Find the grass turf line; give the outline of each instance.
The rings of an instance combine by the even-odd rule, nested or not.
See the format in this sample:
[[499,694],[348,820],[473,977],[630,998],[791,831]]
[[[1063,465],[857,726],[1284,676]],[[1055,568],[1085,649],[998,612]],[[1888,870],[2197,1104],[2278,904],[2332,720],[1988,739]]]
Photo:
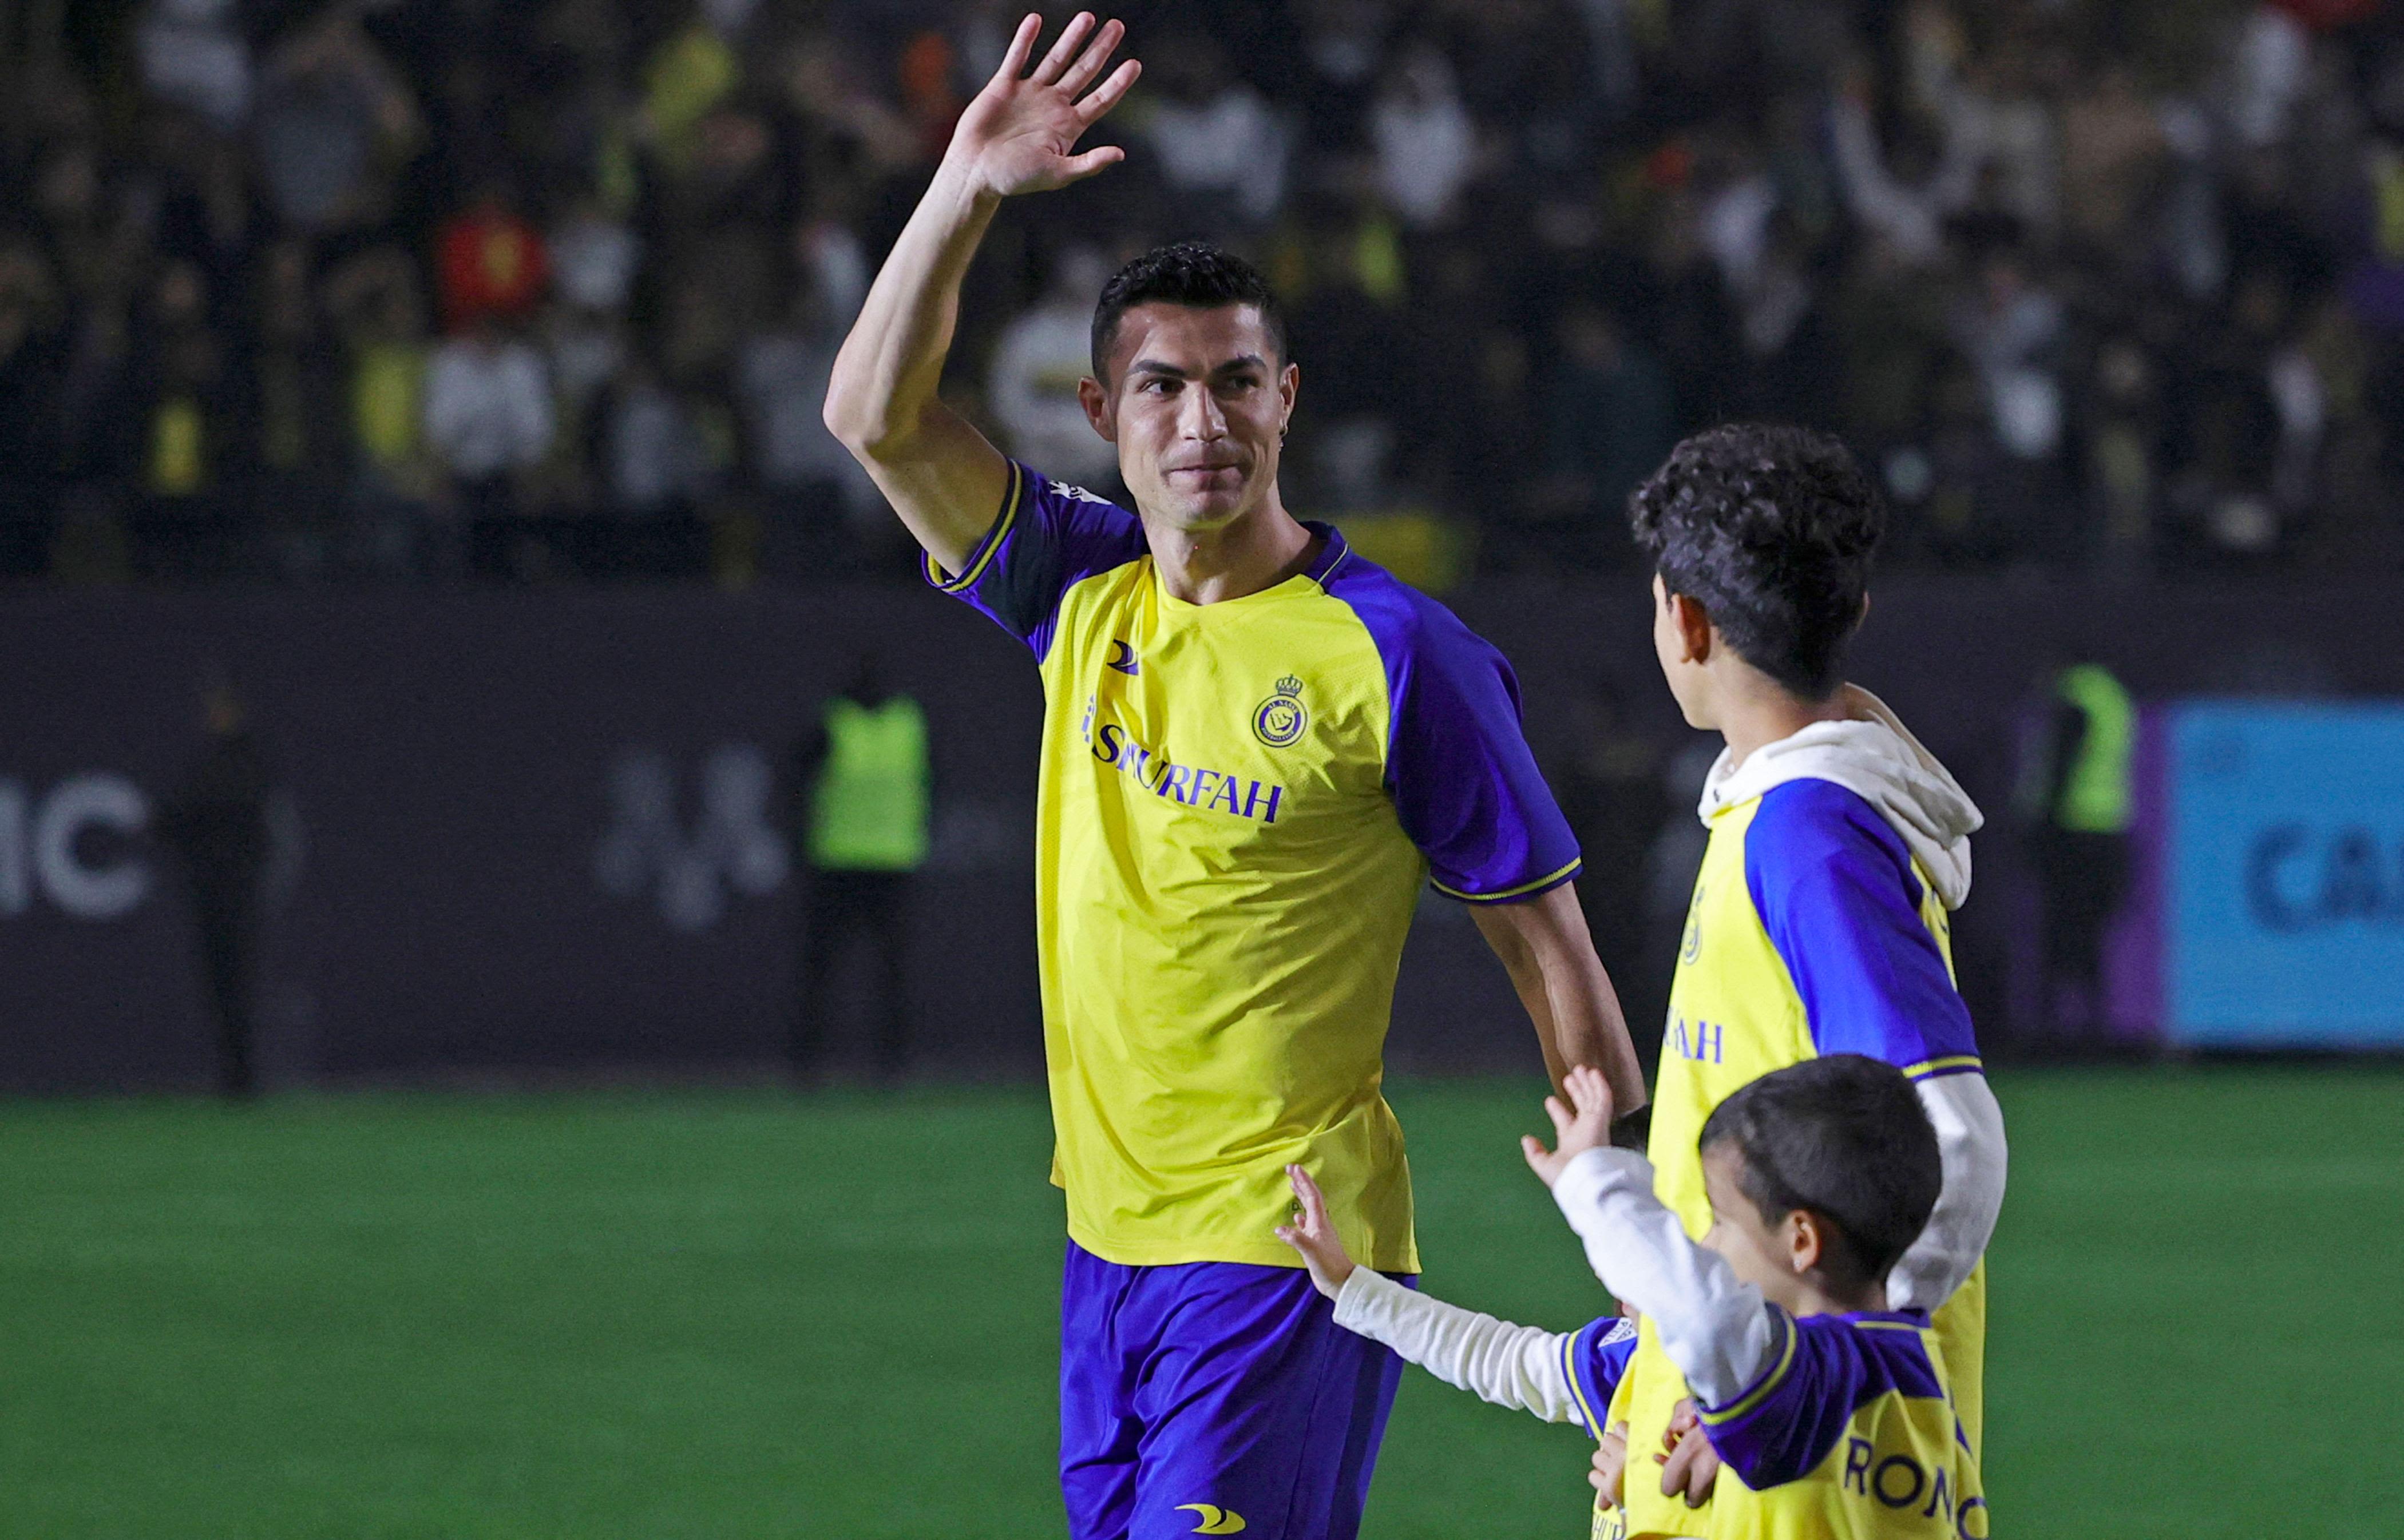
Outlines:
[[[243,1110],[143,1102],[0,1105],[0,1534],[94,1540],[748,1536],[1020,1536],[1059,1532],[1051,1470],[1059,1203],[1041,1179],[1048,1132],[1033,1090],[781,1099],[764,1095],[301,1098]],[[2387,1263],[2404,1218],[2404,1078],[2390,1070],[2026,1073],[1999,1082],[2013,1131],[2013,1186],[1992,1262],[1988,1478],[2002,1534],[2041,1536],[2398,1535],[2404,1505],[2381,1453],[2397,1442],[2404,1341]],[[1411,1142],[1430,1289],[1479,1310],[1565,1329],[1601,1309],[1600,1294],[1513,1145],[1540,1121],[1533,1086],[1414,1081],[1393,1092]],[[1486,1406],[1411,1371],[1395,1414],[1366,1529],[1374,1540],[1582,1535],[1584,1437]]]

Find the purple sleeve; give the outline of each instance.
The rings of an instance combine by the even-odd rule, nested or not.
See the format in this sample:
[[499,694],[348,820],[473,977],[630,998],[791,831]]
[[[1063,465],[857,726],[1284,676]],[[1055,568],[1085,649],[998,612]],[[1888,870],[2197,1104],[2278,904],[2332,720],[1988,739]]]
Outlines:
[[1133,514],[1078,488],[1056,483],[1012,461],[1009,486],[994,524],[970,554],[957,576],[943,573],[929,555],[921,563],[928,583],[971,604],[1029,646],[1040,661],[1047,655],[1061,598],[1076,581],[1139,558],[1147,549],[1140,523]]
[[1755,1491],[1799,1478],[1817,1469],[1844,1436],[1855,1413],[1874,1398],[1892,1392],[1913,1397],[1943,1397],[1946,1394],[1915,1328],[1897,1319],[1888,1325],[1864,1327],[1840,1315],[1797,1319],[1768,1306],[1779,1328],[1779,1345],[1762,1380],[1725,1407],[1701,1408],[1701,1418],[1714,1451]]
[[1376,639],[1389,686],[1390,723],[1385,782],[1405,831],[1428,859],[1433,886],[1449,896],[1474,902],[1505,902],[1531,897],[1573,879],[1580,866],[1577,844],[1535,762],[1522,729],[1517,683],[1503,657],[1443,607],[1373,565],[1353,558],[1330,578],[1329,590],[1348,603]]
[[1799,779],[1766,792],[1745,837],[1745,872],[1752,901],[1804,1005],[1819,1053],[1859,1053],[1896,1065],[1916,1078],[1979,1070],[1978,1051],[1968,1012],[1920,909],[1922,891],[1907,848],[1893,827],[1860,795],[1827,781]]
[[1635,1352],[1639,1336],[1635,1322],[1623,1316],[1599,1318],[1563,1339],[1564,1367],[1588,1433],[1600,1439],[1605,1432],[1609,1406]]

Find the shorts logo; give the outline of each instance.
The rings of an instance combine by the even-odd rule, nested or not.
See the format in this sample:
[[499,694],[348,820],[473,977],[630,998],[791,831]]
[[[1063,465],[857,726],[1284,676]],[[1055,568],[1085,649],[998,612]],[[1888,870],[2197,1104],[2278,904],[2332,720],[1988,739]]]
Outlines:
[[1194,1511],[1199,1519],[1193,1533],[1211,1535],[1228,1535],[1239,1533],[1247,1528],[1246,1520],[1235,1512],[1206,1504],[1179,1505],[1178,1511]]
[[1254,735],[1265,745],[1275,748],[1291,746],[1301,738],[1307,726],[1308,715],[1300,699],[1304,684],[1292,674],[1275,681],[1275,693],[1257,707],[1252,721]]

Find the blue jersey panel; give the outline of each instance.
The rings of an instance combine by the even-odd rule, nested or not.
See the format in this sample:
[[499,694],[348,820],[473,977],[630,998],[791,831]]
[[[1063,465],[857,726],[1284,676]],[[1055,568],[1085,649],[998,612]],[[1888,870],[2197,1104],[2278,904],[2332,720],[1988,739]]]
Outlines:
[[1880,1322],[1924,1329],[1929,1318],[1918,1311],[1810,1316],[1799,1320],[1768,1306],[1778,1328],[1779,1346],[1762,1380],[1724,1408],[1702,1408],[1713,1450],[1755,1491],[1799,1478],[1820,1465],[1837,1446],[1857,1410],[1883,1394],[1942,1399],[1946,1394],[1918,1330],[1883,1330],[1861,1325]]
[[929,558],[923,562],[925,578],[941,591],[961,598],[1028,645],[1040,661],[1047,654],[1062,595],[1079,580],[1141,558],[1149,548],[1136,515],[1078,488],[1058,484],[1012,461],[1009,486],[994,523],[955,576],[945,574]]
[[1831,782],[1808,778],[1783,784],[1765,793],[1745,835],[1745,874],[1752,903],[1801,997],[1815,1045],[1822,1054],[1860,1053],[1908,1069],[1978,1053],[1969,1016],[1921,908],[1924,894],[1902,838],[1863,797]]
[[1321,582],[1329,594],[1349,605],[1375,640],[1387,674],[1391,708],[1386,783],[1405,831],[1429,861],[1433,883],[1450,896],[1479,902],[1530,897],[1574,877],[1580,861],[1576,842],[1525,741],[1517,683],[1505,659],[1444,606],[1355,555],[1331,568]]

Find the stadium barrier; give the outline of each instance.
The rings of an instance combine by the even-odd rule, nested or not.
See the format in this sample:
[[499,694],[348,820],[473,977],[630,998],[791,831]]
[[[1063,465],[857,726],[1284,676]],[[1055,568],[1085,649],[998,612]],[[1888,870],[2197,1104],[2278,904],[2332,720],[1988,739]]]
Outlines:
[[[18,591],[0,608],[0,1088],[49,1092],[203,1084],[211,1044],[182,876],[148,826],[199,749],[202,682],[221,674],[245,698],[274,772],[259,1008],[262,1066],[273,1083],[585,1073],[746,1072],[774,1063],[787,1030],[796,942],[795,879],[781,835],[780,767],[815,704],[869,653],[929,711],[938,786],[933,853],[916,904],[911,1006],[921,1061],[944,1075],[1026,1075],[1040,1062],[1029,849],[1041,697],[1024,653],[977,616],[920,591],[854,588],[726,594],[696,590],[364,593]],[[2076,655],[2106,659],[2143,699],[2266,691],[2341,697],[2404,695],[2404,617],[2386,584],[2112,589],[1955,581],[1882,587],[1854,672],[1891,701],[1990,812],[1977,893],[1956,929],[1960,977],[1986,1033],[2007,1035],[2031,899],[2008,830],[2013,727],[2042,668]],[[1454,595],[1456,607],[1515,659],[1540,755],[1565,763],[1584,695],[1601,695],[1665,751],[1688,741],[1657,681],[1642,588],[1627,580],[1582,586],[1490,583]],[[1424,904],[1398,999],[1394,1058],[1419,1068],[1532,1067],[1534,1049],[1500,971],[1453,905]],[[2302,839],[2368,828],[2385,896],[2340,923],[2404,932],[2404,822],[2396,798]],[[2156,914],[2132,920],[2115,966],[2141,971],[2164,953]],[[2163,1022],[2141,1018],[2176,992],[2157,982],[2123,990],[2122,1031],[2143,1040]],[[2302,854],[2276,870],[2272,896],[2310,897]],[[1660,1008],[1630,969],[1628,1011],[1642,1031]],[[1589,873],[1588,883],[1659,881],[1633,870]],[[2342,950],[2344,936],[2322,926],[2313,944]]]

